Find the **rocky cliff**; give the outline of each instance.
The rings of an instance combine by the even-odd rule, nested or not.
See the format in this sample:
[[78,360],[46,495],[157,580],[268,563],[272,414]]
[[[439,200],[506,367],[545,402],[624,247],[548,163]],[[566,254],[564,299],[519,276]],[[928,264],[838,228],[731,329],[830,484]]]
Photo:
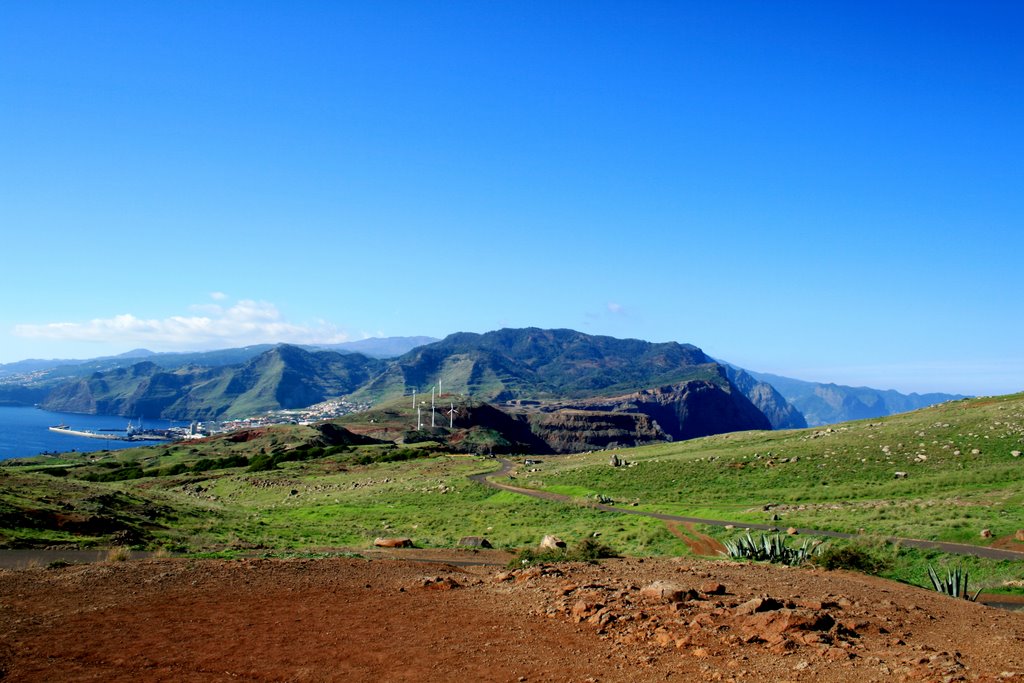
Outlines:
[[766,382],[758,380],[744,370],[726,365],[728,377],[767,418],[771,422],[773,429],[800,429],[808,426],[804,415],[770,384]]
[[614,397],[566,401],[531,409],[519,409],[526,415],[533,432],[554,451],[562,453],[642,445],[654,442],[689,439],[718,433],[758,429],[772,429],[769,420],[739,390],[706,380],[694,380],[677,384],[644,390]]

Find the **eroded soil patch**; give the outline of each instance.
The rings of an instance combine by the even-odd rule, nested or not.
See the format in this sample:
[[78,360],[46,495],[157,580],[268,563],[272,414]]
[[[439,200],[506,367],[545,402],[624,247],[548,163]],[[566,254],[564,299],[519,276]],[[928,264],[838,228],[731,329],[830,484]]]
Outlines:
[[0,666],[10,681],[97,680],[210,681],[232,678],[254,681],[656,681],[673,680],[800,681],[943,680],[1024,681],[1024,616],[868,577],[840,572],[690,560],[611,560],[598,565],[570,564],[509,571],[491,566],[464,566],[405,560],[321,559],[317,560],[208,560],[164,559],[0,572]]

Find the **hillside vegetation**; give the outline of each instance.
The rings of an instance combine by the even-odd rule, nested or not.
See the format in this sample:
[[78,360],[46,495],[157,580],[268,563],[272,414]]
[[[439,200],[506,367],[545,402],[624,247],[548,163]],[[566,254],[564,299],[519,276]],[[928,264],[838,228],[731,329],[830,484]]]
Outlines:
[[990,529],[995,540],[1024,527],[1024,397],[1020,395],[956,401],[882,419],[851,422],[822,429],[724,434],[692,441],[639,448],[620,454],[635,467],[610,467],[607,452],[551,459],[524,485],[583,497],[601,495],[625,502],[635,502],[643,509],[721,519],[825,529],[973,543],[992,543],[980,536],[981,529]]
[[[535,499],[474,484],[466,475],[497,469],[493,459],[464,454],[443,430],[409,431],[410,405],[405,400],[358,423],[351,417],[344,427],[334,422],[244,431],[198,442],[7,461],[0,468],[0,544],[6,547],[42,547],[120,544],[194,552],[311,551],[320,548],[366,548],[376,536],[407,536],[420,546],[453,547],[462,536],[484,536],[497,547],[518,548],[534,544],[546,532],[577,541],[599,535],[603,543],[631,555],[672,555],[689,553],[687,543],[658,519],[602,512],[591,505],[599,495],[633,511],[657,511],[737,522],[737,530],[705,529],[722,539],[739,533],[745,522],[855,532],[869,537],[896,536],[1024,549],[1014,537],[1024,522],[1024,395],[956,401],[904,415],[819,429],[733,433],[677,443],[565,456],[543,456],[541,464],[519,465],[513,484],[573,496],[575,504]],[[1024,580],[1019,563],[971,561],[985,576]],[[904,576],[925,585],[924,564],[916,560]],[[610,466],[613,452],[624,465]]]

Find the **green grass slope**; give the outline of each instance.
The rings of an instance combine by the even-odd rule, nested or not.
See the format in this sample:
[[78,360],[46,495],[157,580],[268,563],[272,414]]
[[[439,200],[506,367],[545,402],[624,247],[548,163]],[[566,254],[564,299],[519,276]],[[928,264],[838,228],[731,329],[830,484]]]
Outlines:
[[[802,527],[983,544],[988,544],[1024,528],[1024,425],[1024,394],[1003,397],[957,401],[882,419],[853,422],[822,429],[726,434],[680,443],[644,447],[620,454],[636,466],[621,468],[609,467],[607,454],[579,455],[552,460],[531,485],[556,492],[569,491],[579,495],[606,495],[616,500],[636,502],[642,509],[711,518]],[[991,529],[992,539],[981,538],[982,529]]]

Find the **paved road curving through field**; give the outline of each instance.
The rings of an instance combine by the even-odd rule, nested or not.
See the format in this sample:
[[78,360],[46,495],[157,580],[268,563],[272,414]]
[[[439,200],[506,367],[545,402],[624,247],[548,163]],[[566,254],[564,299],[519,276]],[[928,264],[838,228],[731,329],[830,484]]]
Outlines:
[[[887,541],[905,546],[928,550],[937,550],[951,554],[966,555],[998,560],[1024,560],[1024,553],[1015,551],[956,543],[941,542],[895,537],[887,537]],[[695,523],[717,526],[733,525],[738,527],[769,531],[778,530],[773,525],[699,518],[625,508],[593,503],[592,508],[608,512],[649,517],[665,521]],[[566,495],[518,487],[492,481],[490,477],[505,476],[516,466],[508,459],[500,459],[502,467],[496,471],[468,476],[471,480],[492,488],[509,491],[534,498],[569,504],[574,504],[573,498]],[[798,534],[839,538],[856,538],[855,534],[834,531],[798,528]]]

